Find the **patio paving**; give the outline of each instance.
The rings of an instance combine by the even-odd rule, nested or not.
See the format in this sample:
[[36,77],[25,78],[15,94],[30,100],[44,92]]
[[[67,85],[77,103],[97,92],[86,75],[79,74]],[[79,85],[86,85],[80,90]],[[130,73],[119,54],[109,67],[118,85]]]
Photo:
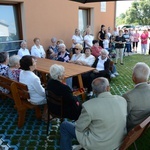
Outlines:
[[[14,105],[13,100],[8,99],[6,100],[0,100],[0,146],[1,144],[0,150],[59,150],[59,137],[60,139],[59,132],[59,126],[60,122],[59,120],[53,121],[51,125],[50,124],[51,131],[48,137],[46,137],[46,123],[43,122],[39,120],[36,120],[35,114],[33,110],[27,112],[26,120],[25,124],[20,130],[17,126],[17,112],[14,108]],[[136,62],[146,62],[150,67],[150,57],[149,55],[143,56],[145,55],[135,54],[135,55],[129,56],[124,57],[124,65],[117,64],[117,68],[119,75],[119,76],[113,79],[112,80],[110,84],[111,86],[111,90],[112,94],[116,94],[121,95],[127,91],[128,90],[133,88],[133,83],[131,79],[132,69]],[[139,150],[150,150],[150,129],[139,141],[138,139],[137,145]],[[74,141],[74,145],[78,142]],[[130,150],[134,149],[131,146]]]

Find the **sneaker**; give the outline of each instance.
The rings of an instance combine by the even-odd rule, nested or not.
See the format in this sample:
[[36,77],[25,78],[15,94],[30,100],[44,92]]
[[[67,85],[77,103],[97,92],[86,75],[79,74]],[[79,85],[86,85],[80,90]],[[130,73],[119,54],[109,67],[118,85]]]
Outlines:
[[120,73],[117,72],[113,73],[115,76],[118,76],[119,74]]
[[83,147],[80,145],[73,145],[72,148],[72,150],[79,150]]
[[91,91],[86,95],[89,96],[93,96],[93,91]]
[[115,78],[116,77],[113,73],[112,75],[111,73],[110,78]]

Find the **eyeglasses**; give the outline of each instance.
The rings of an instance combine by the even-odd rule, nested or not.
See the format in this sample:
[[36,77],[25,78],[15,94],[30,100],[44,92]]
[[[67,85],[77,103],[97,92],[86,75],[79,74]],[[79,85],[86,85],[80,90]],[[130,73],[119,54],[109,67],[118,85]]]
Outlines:
[[75,48],[75,50],[80,50],[77,48]]

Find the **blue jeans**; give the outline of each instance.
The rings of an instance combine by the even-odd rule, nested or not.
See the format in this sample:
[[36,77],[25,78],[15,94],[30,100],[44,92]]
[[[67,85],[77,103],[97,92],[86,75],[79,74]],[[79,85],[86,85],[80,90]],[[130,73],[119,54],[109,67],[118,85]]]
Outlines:
[[69,121],[64,121],[60,126],[60,136],[61,134],[60,143],[60,150],[72,150],[72,139],[76,139],[75,128],[75,127],[74,123],[68,122]]
[[[125,50],[127,49],[126,53],[127,51],[127,53],[131,52],[131,44],[125,44]],[[126,51],[124,51],[124,52],[125,52]]]

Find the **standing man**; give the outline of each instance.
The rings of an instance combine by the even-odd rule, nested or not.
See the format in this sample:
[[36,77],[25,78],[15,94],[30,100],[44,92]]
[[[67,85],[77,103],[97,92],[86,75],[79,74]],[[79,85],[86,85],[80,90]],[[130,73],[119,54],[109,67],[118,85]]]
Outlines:
[[83,102],[81,116],[80,114],[79,118],[75,124],[66,121],[61,124],[60,129],[61,136],[60,145],[60,149],[63,150],[72,150],[72,146],[71,141],[74,138],[76,138],[82,147],[89,150],[111,150],[116,148],[120,145],[123,138],[126,133],[126,123],[127,109],[127,105],[126,101],[123,97],[115,95],[110,94],[110,88],[109,83],[107,79],[103,77],[100,77],[93,80],[92,85],[93,91],[97,96],[97,97],[90,100],[84,103]]
[[135,127],[136,125],[140,123],[146,118],[150,115],[150,84],[147,83],[150,73],[150,69],[148,65],[142,62],[138,62],[133,69],[132,79],[135,84],[135,85],[134,89],[131,90],[124,94],[123,96],[127,101],[127,109],[128,113],[127,120],[127,127],[128,131]]

